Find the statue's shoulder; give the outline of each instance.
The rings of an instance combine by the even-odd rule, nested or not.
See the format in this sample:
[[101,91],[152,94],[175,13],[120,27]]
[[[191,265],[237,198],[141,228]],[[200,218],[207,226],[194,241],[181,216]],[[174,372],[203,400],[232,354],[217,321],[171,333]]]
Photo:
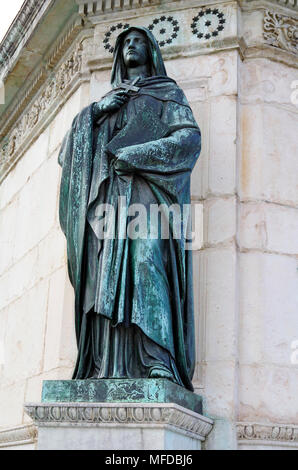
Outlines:
[[141,89],[141,93],[147,94],[151,94],[152,96],[165,102],[166,101],[176,102],[178,105],[189,106],[189,104],[181,87],[177,84],[175,80],[169,77],[163,76],[155,76],[151,77],[145,81]]

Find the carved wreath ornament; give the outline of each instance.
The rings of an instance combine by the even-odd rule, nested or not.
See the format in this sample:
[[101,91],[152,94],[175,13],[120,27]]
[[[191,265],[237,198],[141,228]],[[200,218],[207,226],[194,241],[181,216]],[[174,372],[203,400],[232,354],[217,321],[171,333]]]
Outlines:
[[287,17],[270,11],[266,11],[264,22],[264,38],[267,44],[289,51],[296,54],[298,53],[298,22],[296,19]]
[[111,26],[109,30],[105,33],[105,36],[103,41],[104,47],[107,50],[111,53],[115,52],[114,51],[114,47],[111,43],[115,43],[116,38],[121,30],[123,30],[128,29],[130,25],[128,23],[124,24],[122,23],[118,23],[118,24]]
[[[171,16],[161,16],[154,19],[148,28],[158,39],[158,43],[161,48],[172,43],[174,39],[176,39],[180,30],[179,22]],[[115,42],[120,30],[124,30],[129,28],[131,26],[128,24],[118,23],[118,24],[111,26],[109,30],[105,33],[103,41],[104,48],[112,54],[114,51],[114,46]]]
[[198,14],[194,17],[191,26],[192,31],[195,36],[199,39],[204,40],[202,39],[208,40],[218,36],[220,32],[224,30],[225,25],[226,21],[225,17],[223,13],[217,9],[208,8],[200,10]]
[[162,15],[160,18],[155,18],[152,23],[147,28],[158,38],[159,38],[158,42],[160,47],[163,47],[168,44],[168,45],[172,43],[174,39],[176,39],[180,30],[179,22],[171,16],[167,17]]

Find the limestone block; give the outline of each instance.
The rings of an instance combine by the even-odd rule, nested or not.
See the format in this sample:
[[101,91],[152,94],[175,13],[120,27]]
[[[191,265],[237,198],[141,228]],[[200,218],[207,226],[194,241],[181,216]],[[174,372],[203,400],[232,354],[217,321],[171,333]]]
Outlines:
[[298,211],[294,208],[268,203],[249,203],[240,205],[240,213],[239,244],[241,248],[249,249],[252,248],[261,249],[288,254],[298,254]]
[[[144,428],[139,426],[135,428],[126,428],[122,426],[108,427],[108,426],[94,430],[91,426],[78,427],[72,425],[68,427],[64,426],[43,427],[39,428],[38,450],[111,450],[115,451],[142,450],[164,450],[168,451],[187,450],[201,450],[201,441],[189,435],[181,433],[174,427],[168,428],[164,426],[163,428],[157,427]],[[122,438],[125,434],[125,439]]]
[[110,70],[104,70],[106,71],[94,72],[92,73],[90,83],[90,103],[99,101],[107,92],[111,90],[110,77],[111,73]]
[[60,228],[53,228],[49,233],[37,246],[27,253],[20,260],[16,262],[2,275],[0,285],[0,309],[17,299],[41,280],[47,277],[57,269],[66,264],[65,239]]
[[204,239],[208,245],[214,245],[231,241],[235,237],[236,231],[236,200],[234,197],[224,198],[207,199],[204,205]]
[[20,261],[16,263],[7,271],[1,276],[0,289],[0,307],[1,309],[8,305],[12,302],[16,300],[35,284],[38,274],[36,270],[38,263],[38,249],[36,248],[25,255]]
[[211,433],[207,436],[206,440],[203,445],[204,450],[237,450],[237,443],[236,428],[235,424],[232,420],[216,417],[214,420],[214,424]]
[[266,59],[260,59],[245,61],[240,63],[240,71],[241,77],[239,85],[240,86],[239,95],[242,103],[265,103],[269,104],[280,105],[297,112],[297,106],[292,102],[291,98],[293,91],[292,85],[297,79],[297,69]]
[[29,149],[10,172],[0,186],[0,209],[7,205],[29,180],[32,175],[43,162],[47,158],[48,152],[49,128],[47,128],[30,147]]
[[39,283],[33,288],[10,306],[7,318],[5,338],[5,361],[1,383],[8,384],[27,379],[26,378],[41,372],[43,366],[44,346],[44,339],[46,324],[46,309],[48,293],[48,282],[44,281]]
[[62,321],[62,333],[60,348],[60,367],[70,367],[74,369],[77,356],[77,344],[75,332],[74,304],[74,291],[69,279],[67,270],[65,265],[65,269],[66,277],[65,275],[64,294],[63,304]]
[[237,94],[237,68],[238,64],[237,53],[236,51],[227,51],[214,54],[202,55],[189,58],[185,57],[178,59],[174,59],[166,62],[167,73],[172,78],[177,81],[183,89],[185,84],[195,79],[201,78],[208,79],[208,96],[235,95]]
[[48,276],[56,270],[66,265],[67,258],[66,251],[66,242],[65,237],[60,227],[54,226],[48,234],[38,245],[38,261],[36,266],[36,270],[37,278],[38,279]]
[[214,98],[207,103],[201,102],[192,104],[194,114],[201,129],[202,137],[202,150],[201,155],[192,174],[192,196],[199,198],[205,198],[209,195],[234,195],[236,186],[236,141],[237,133],[236,126],[237,102],[234,96],[229,97],[228,96]]
[[265,249],[267,242],[267,229],[265,221],[265,204],[261,203],[243,203],[239,205],[239,222],[237,238],[238,243],[241,249],[248,249],[252,248],[257,249]]
[[295,205],[298,201],[298,185],[297,180],[298,164],[297,159],[292,157],[296,154],[297,142],[297,136],[298,114],[272,105],[254,105],[241,105],[241,119],[242,149],[239,188],[241,200],[251,200],[258,199],[290,205]]
[[6,308],[1,310],[0,313],[0,384],[2,381],[2,379],[4,371],[4,367],[6,359],[5,342],[6,327],[7,323],[7,318],[9,313],[9,309],[8,307]]
[[213,418],[220,417],[221,419],[234,420],[237,412],[237,397],[236,393],[237,387],[237,369],[236,362],[232,361],[219,361],[209,361],[207,366],[205,367],[206,371],[206,384],[203,392],[205,400],[204,414]]
[[237,332],[235,323],[236,307],[236,255],[235,248],[230,247],[220,248],[215,249],[201,250],[197,252],[193,252],[193,280],[196,336],[196,368],[194,378],[194,385],[198,393],[205,393],[206,373],[210,364],[214,361],[234,361],[237,354],[236,347]]
[[262,9],[258,10],[252,11],[242,13],[242,31],[243,38],[248,45],[252,46],[258,44],[263,43],[263,28],[264,14]]
[[236,185],[236,157],[237,115],[237,103],[235,97],[219,97],[212,100],[211,104],[210,123],[210,145],[209,184],[209,189],[212,194],[234,194]]
[[282,253],[298,255],[298,209],[268,204],[265,209],[267,236],[267,249],[270,251],[282,252]]
[[15,259],[19,259],[23,255],[32,248],[45,237],[53,225],[55,220],[57,199],[59,170],[57,162],[57,157],[55,154],[43,164],[28,182],[20,194],[18,210],[16,214],[16,234],[14,255]]
[[1,254],[0,259],[0,275],[6,270],[10,267],[13,261],[13,256],[15,243],[16,231],[16,214],[18,210],[19,201],[17,196],[11,203],[1,209],[0,210],[0,250]]
[[45,349],[44,370],[46,371],[63,366],[74,366],[74,362],[76,358],[76,344],[74,326],[74,297],[73,290],[69,282],[66,266],[64,266],[51,276],[50,283],[47,316],[47,329],[45,339]]
[[298,401],[297,390],[298,376],[297,367],[284,367],[265,363],[263,364],[241,364],[239,371],[239,419],[243,421],[297,423],[298,415]]
[[12,385],[0,387],[0,426],[6,427],[16,425],[22,423],[23,417],[23,408],[25,396],[25,388],[26,384],[25,381],[18,381]]
[[263,338],[264,331],[263,308],[263,301],[262,297],[263,289],[263,276],[262,255],[259,253],[242,253],[240,256],[239,271],[239,352],[239,360],[242,362],[261,362],[263,358]]
[[241,253],[240,258],[240,307],[239,358],[241,363],[248,364],[269,364],[284,365],[294,377],[297,372],[297,365],[290,363],[293,351],[291,347],[293,341],[298,340],[298,325],[297,312],[298,308],[297,287],[297,262],[296,258],[271,254],[253,253]]
[[206,285],[207,289],[206,324],[206,358],[207,362],[230,360],[236,359],[236,336],[237,334],[235,322],[236,304],[236,255],[235,248],[227,248],[225,249],[216,249],[208,250],[207,261]]
[[209,190],[209,169],[210,161],[209,157],[210,153],[210,139],[209,135],[210,129],[210,103],[206,101],[191,102],[192,110],[195,118],[200,128],[201,134],[201,153],[191,174],[191,194],[194,199],[201,199],[205,197]]

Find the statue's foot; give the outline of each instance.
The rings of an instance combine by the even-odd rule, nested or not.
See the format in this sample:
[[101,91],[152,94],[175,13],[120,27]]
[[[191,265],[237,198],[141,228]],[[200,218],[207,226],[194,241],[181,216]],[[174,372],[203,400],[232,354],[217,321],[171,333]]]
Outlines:
[[154,368],[150,371],[149,378],[158,378],[167,379],[173,382],[176,382],[174,377],[172,373],[169,370],[160,368]]

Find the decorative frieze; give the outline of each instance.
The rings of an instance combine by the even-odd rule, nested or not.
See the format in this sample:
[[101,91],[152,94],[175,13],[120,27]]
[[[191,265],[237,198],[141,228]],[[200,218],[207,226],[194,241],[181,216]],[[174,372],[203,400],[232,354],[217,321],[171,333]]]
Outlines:
[[37,124],[42,120],[49,109],[55,101],[62,98],[66,89],[71,83],[75,76],[81,71],[82,63],[82,55],[83,51],[82,42],[79,42],[71,53],[60,66],[54,76],[50,77],[36,99],[28,109],[15,124],[11,133],[7,137],[4,144],[0,149],[0,173],[5,169],[6,165],[13,162],[17,152],[26,138],[34,129]]
[[140,403],[136,404],[96,403],[43,403],[39,404],[27,404],[24,409],[38,426],[49,426],[55,423],[68,424],[86,424],[96,426],[111,424],[138,425],[152,426],[153,425],[170,425],[192,434],[201,440],[205,439],[212,429],[213,421],[210,419],[174,404],[146,404]]
[[272,46],[297,54],[298,52],[298,21],[297,19],[281,15],[272,11],[267,10],[265,14],[264,21],[264,38],[266,43]]
[[271,424],[243,423],[237,423],[237,437],[239,441],[268,441],[268,443],[273,442],[289,442],[298,444],[298,425]]

